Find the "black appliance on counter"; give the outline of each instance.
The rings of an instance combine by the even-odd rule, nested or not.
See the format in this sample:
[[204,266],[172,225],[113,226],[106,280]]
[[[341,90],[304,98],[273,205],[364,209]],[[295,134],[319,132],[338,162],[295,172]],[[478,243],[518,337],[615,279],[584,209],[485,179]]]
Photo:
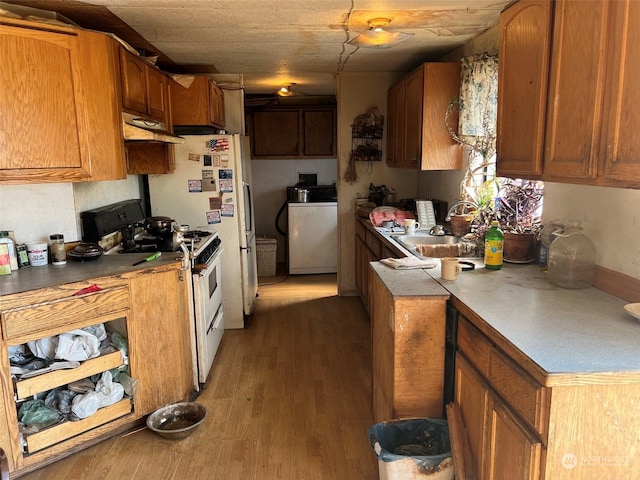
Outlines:
[[307,202],[311,203],[318,202],[337,202],[337,193],[336,184],[330,185],[296,185],[287,187],[287,202],[297,202],[297,189],[302,188],[309,191]]
[[[119,245],[123,246],[118,252],[125,253],[134,253],[162,251],[164,252],[175,251],[174,233],[170,225],[162,231],[142,228],[148,225],[150,218],[145,217],[140,199],[132,199],[86,211],[81,213],[82,233],[83,242],[97,243],[107,251]],[[150,217],[158,219],[166,217]]]

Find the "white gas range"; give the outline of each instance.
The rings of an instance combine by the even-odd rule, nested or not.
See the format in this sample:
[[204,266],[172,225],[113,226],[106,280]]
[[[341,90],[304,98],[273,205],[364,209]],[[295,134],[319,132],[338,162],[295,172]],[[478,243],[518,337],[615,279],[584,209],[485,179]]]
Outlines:
[[191,297],[193,320],[195,327],[192,338],[194,373],[197,373],[197,383],[199,388],[206,382],[224,332],[224,320],[222,304],[221,271],[221,258],[223,251],[217,232],[203,229],[188,232],[184,234],[183,249],[189,252],[190,268],[192,283]]

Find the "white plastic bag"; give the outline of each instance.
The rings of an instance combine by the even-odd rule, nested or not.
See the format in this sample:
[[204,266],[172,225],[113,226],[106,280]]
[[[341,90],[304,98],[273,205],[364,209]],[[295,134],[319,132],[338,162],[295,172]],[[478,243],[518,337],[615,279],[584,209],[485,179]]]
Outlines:
[[95,391],[102,395],[101,406],[102,407],[114,404],[123,398],[124,394],[124,387],[119,383],[113,381],[111,371],[107,371],[102,374],[101,379],[97,382]]
[[82,395],[77,395],[73,398],[72,403],[71,410],[78,418],[83,419],[93,415],[101,406],[102,395],[94,391],[90,391]]
[[33,355],[39,358],[53,360],[55,357],[58,344],[58,336],[52,336],[43,338],[33,341],[28,342],[27,344]]
[[107,335],[105,327],[103,323],[99,324],[93,325],[92,326],[84,327],[82,330],[93,335],[97,337],[98,341],[101,342],[107,338]]
[[102,374],[101,379],[97,382],[95,391],[90,391],[82,395],[78,395],[73,399],[71,410],[80,419],[86,418],[94,414],[99,408],[114,404],[123,398],[124,394],[124,389],[122,385],[113,381],[111,371],[107,371]]
[[82,361],[99,356],[99,339],[94,335],[81,329],[77,329],[59,335],[58,344],[55,353],[55,359],[74,361]]

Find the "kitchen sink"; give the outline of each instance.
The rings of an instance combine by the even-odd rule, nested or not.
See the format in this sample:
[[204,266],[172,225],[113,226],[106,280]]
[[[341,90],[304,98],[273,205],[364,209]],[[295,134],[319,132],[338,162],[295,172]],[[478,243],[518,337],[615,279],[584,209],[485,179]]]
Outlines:
[[398,235],[391,238],[409,247],[417,245],[441,245],[445,244],[448,245],[460,243],[460,238],[452,235],[431,235],[425,232],[424,234],[418,233],[407,235]]
[[426,232],[415,232],[417,233],[406,235],[407,234],[391,235],[388,237],[401,247],[413,255],[421,259],[428,258],[436,258],[452,256],[472,256],[474,252],[473,244],[466,242],[462,242],[460,237],[449,235],[431,235]]

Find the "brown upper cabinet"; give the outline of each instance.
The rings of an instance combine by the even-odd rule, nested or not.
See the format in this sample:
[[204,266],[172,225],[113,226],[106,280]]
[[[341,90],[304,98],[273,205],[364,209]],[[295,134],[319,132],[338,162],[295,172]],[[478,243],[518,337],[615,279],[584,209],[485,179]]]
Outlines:
[[522,0],[504,11],[501,17],[501,55],[498,102],[498,171],[500,175],[527,178],[541,178],[548,181],[631,188],[640,188],[640,133],[637,127],[640,123],[640,89],[634,79],[640,74],[640,66],[632,60],[640,54],[640,34],[632,28],[640,19],[640,3],[629,0],[611,2],[558,0],[553,3],[542,0]]
[[171,80],[171,101],[173,121],[174,125],[189,126],[211,126],[223,129],[225,125],[224,93],[213,80],[205,76],[196,76],[190,86],[186,88],[174,80]]
[[388,117],[386,154],[388,166],[425,170],[451,170],[460,169],[462,165],[461,147],[453,140],[446,129],[445,116],[449,102],[459,94],[460,76],[460,63],[424,63],[388,91]]
[[144,116],[163,122],[168,123],[169,117],[169,106],[167,84],[167,75],[125,49],[121,46],[120,51],[122,94],[123,109],[127,112]]
[[0,76],[3,93],[0,97],[0,144],[0,182],[14,184],[88,181],[93,180],[113,180],[126,178],[126,172],[121,127],[117,58],[112,39],[99,33],[10,19],[2,19],[0,29],[0,57],[3,63]]
[[248,126],[251,143],[252,158],[261,159],[330,158],[336,158],[336,128],[335,107],[306,107],[286,107],[256,110],[248,114]]

